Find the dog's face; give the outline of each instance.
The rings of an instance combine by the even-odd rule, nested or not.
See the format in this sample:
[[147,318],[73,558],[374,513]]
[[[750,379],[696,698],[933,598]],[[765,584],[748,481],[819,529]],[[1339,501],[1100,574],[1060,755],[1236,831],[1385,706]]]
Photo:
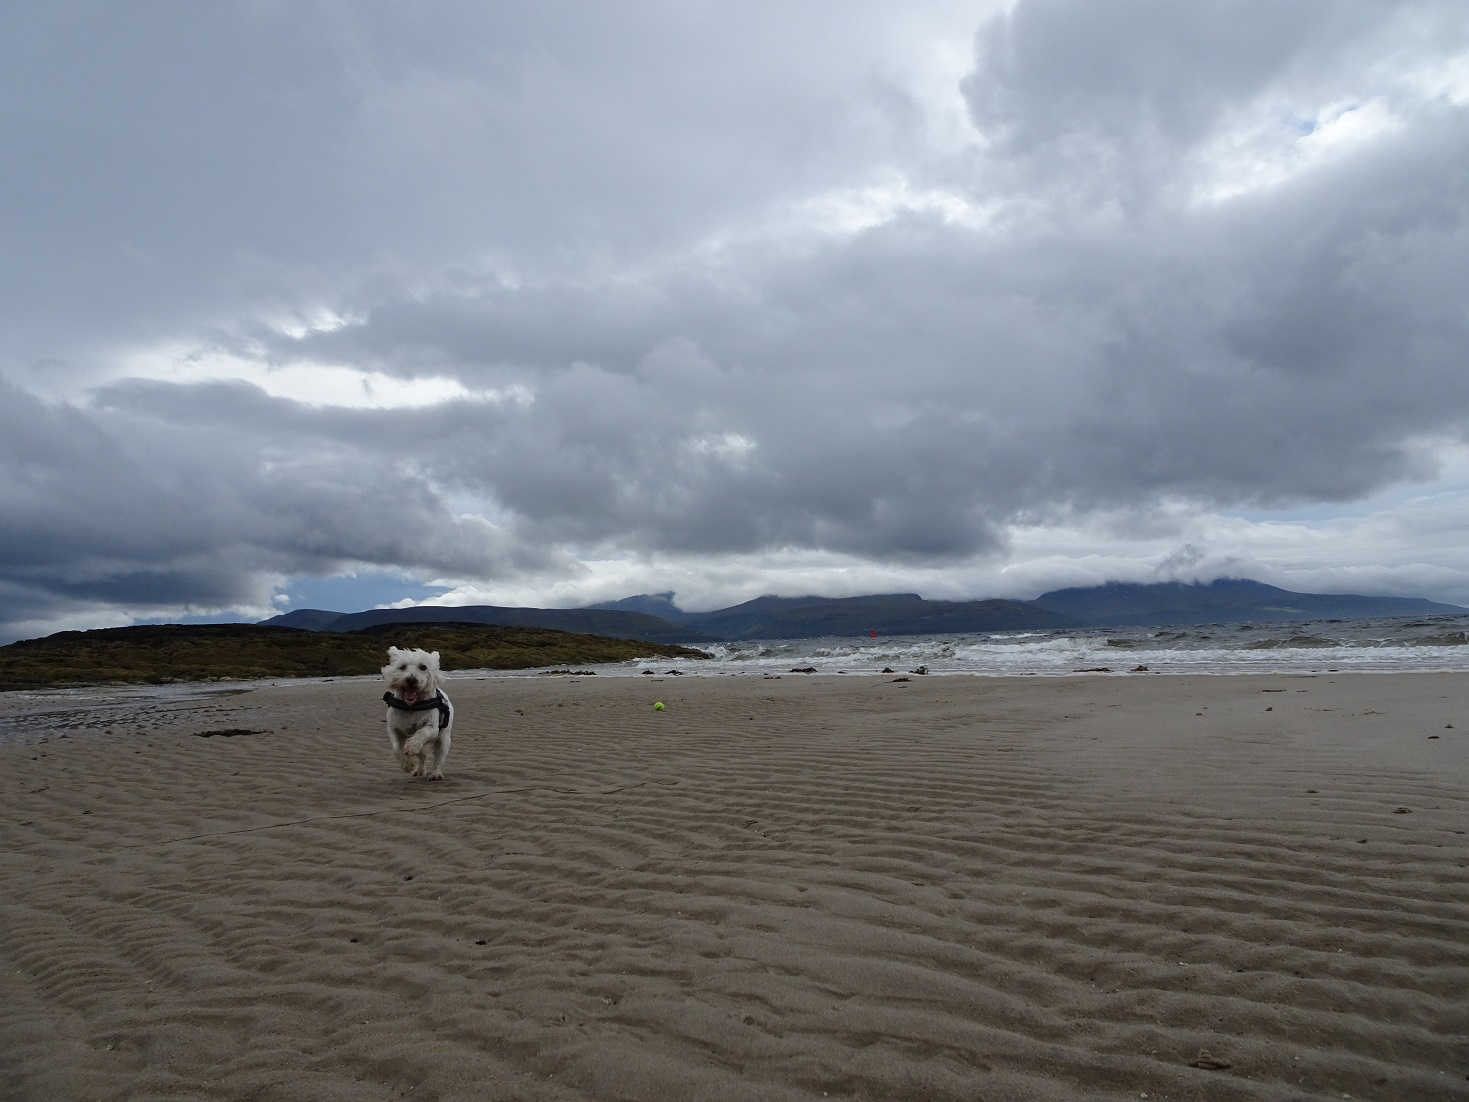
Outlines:
[[439,653],[420,650],[389,647],[388,651],[389,663],[381,670],[389,688],[406,703],[412,704],[431,697],[437,692],[442,677],[439,666]]

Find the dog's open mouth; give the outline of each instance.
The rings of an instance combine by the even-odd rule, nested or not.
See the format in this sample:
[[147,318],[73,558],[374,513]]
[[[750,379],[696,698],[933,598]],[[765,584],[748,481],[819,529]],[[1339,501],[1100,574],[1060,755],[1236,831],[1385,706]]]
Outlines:
[[417,703],[420,697],[419,691],[414,688],[404,687],[400,693],[400,697],[405,703],[412,704]]

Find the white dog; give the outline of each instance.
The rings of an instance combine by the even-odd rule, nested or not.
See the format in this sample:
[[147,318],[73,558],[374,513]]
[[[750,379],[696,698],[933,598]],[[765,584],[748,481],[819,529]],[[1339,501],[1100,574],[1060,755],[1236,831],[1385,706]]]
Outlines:
[[442,768],[451,746],[453,706],[443,689],[438,652],[388,647],[389,663],[381,670],[389,688],[382,696],[387,705],[386,722],[388,736],[404,771],[431,781],[443,780]]

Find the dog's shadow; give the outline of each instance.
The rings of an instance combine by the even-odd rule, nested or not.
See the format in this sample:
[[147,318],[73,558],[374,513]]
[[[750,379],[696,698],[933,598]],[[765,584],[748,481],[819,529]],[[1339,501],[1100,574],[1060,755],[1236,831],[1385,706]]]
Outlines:
[[337,790],[341,797],[352,800],[365,800],[385,804],[390,808],[395,804],[431,803],[446,798],[464,798],[495,789],[494,779],[490,775],[472,771],[449,773],[441,781],[428,781],[401,773],[375,778],[356,779]]

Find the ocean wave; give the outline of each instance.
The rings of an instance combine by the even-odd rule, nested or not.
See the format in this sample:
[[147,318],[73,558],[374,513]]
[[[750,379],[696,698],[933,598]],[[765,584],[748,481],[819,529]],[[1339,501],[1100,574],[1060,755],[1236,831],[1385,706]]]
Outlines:
[[1259,640],[1246,644],[1244,649],[1251,650],[1262,650],[1286,648],[1327,648],[1340,646],[1336,641],[1318,636],[1303,634],[1296,634],[1283,639],[1275,638]]
[[1071,675],[1074,670],[1107,666],[1123,675],[1134,666],[1147,666],[1150,674],[1310,673],[1355,670],[1371,671],[1469,669],[1469,617],[1451,616],[1442,619],[1274,622],[1245,624],[1175,625],[1056,630],[1039,632],[994,632],[870,638],[866,636],[758,640],[695,644],[713,657],[709,660],[652,659],[606,670],[610,673],[664,672],[672,667],[690,673],[780,676],[792,669],[812,667],[825,674],[877,675],[888,669],[905,673],[923,665],[933,674],[1026,675]]

